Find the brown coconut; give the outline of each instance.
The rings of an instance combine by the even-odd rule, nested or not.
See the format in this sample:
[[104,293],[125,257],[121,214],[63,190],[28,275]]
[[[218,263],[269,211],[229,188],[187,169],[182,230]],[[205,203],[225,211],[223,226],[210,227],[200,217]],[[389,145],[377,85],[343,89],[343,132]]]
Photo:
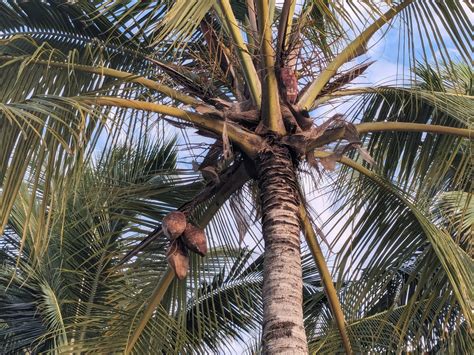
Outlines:
[[188,223],[184,232],[182,236],[182,240],[188,249],[202,256],[205,256],[207,252],[207,243],[205,235],[204,230],[197,227],[189,223]]
[[185,247],[179,239],[172,242],[167,252],[167,259],[170,266],[174,271],[177,278],[181,280],[185,278],[189,267],[189,259],[188,254]]
[[174,240],[180,236],[184,232],[187,223],[185,214],[179,211],[171,212],[164,217],[162,221],[162,229],[164,233],[170,240]]

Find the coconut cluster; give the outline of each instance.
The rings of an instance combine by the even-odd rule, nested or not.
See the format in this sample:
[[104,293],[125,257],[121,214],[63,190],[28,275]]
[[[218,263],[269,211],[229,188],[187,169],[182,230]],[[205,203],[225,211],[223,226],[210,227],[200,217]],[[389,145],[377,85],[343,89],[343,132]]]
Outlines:
[[189,255],[188,250],[203,256],[205,256],[207,252],[207,243],[204,230],[193,225],[187,221],[185,214],[179,211],[175,211],[166,215],[162,221],[162,229],[164,233],[171,241],[167,254],[167,259],[169,264],[173,269],[178,279],[183,279],[186,277],[189,266]]

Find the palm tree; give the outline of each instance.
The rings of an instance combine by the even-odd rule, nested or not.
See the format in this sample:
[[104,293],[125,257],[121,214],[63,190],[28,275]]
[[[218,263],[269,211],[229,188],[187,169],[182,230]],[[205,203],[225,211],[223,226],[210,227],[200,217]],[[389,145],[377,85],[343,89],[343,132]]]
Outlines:
[[[139,201],[124,199],[130,206],[108,208],[108,212],[126,222],[108,223],[105,247],[101,243],[94,266],[113,273],[120,267],[138,272],[128,297],[149,295],[140,308],[108,299],[107,306],[131,316],[118,320],[105,311],[91,330],[84,324],[94,316],[95,295],[87,303],[80,296],[82,325],[71,332],[55,321],[52,348],[90,346],[97,350],[104,341],[99,334],[114,334],[126,353],[182,344],[211,346],[213,341],[236,334],[262,321],[262,351],[266,353],[351,351],[468,349],[472,322],[472,251],[469,234],[472,223],[470,146],[472,97],[472,72],[470,68],[467,6],[456,1],[430,2],[413,0],[359,3],[332,1],[285,1],[278,7],[274,1],[79,1],[63,3],[51,0],[2,3],[0,29],[1,90],[0,229],[9,237],[10,259],[35,256],[32,265],[42,264],[42,256],[60,250],[67,235],[72,203],[80,203],[80,187],[98,148],[132,157],[115,149],[120,142],[127,147],[151,133],[174,129],[184,132],[186,155],[205,179],[203,183],[191,183],[187,201],[164,197],[164,210],[148,209],[152,195],[140,195],[144,190],[127,189],[127,197],[136,192]],[[140,273],[133,263],[151,263],[147,253],[153,244],[164,244],[160,227],[129,251],[107,247],[129,237],[126,227],[152,225],[174,206],[203,228],[214,218],[215,227],[206,229],[213,251],[204,261],[193,255],[188,286],[175,280],[172,267],[160,272],[160,280],[153,292],[139,292]],[[238,299],[214,300],[213,295],[225,292],[226,284],[210,271],[215,260],[230,258],[240,271],[221,274],[227,279],[257,271],[245,271],[245,256],[234,257],[240,240],[250,228],[247,216],[259,217],[264,244],[261,297],[262,313],[251,320],[236,316],[245,309]],[[386,26],[396,26],[404,37],[398,46],[399,59],[413,70],[413,75],[392,85],[352,85],[373,63],[366,61],[371,38],[387,35]],[[303,283],[300,232],[317,268],[324,294]],[[328,207],[310,205],[309,176],[332,201],[319,229],[313,223]],[[226,316],[213,322],[193,311],[192,300],[200,303],[199,291],[220,305],[203,313]],[[324,229],[333,237],[329,249],[337,252],[330,272],[320,243]],[[240,238],[228,238],[232,208]],[[147,334],[174,334],[166,346]],[[112,206],[115,197],[113,188],[97,206]],[[240,296],[251,283],[240,282],[231,294]],[[122,263],[109,270],[109,261],[124,256]],[[2,319],[8,337],[15,332],[8,321]],[[246,296],[244,305],[259,307],[252,297]],[[32,298],[42,286],[39,281],[29,292]],[[126,319],[130,332],[115,327]],[[318,115],[329,117],[317,126],[314,117]],[[165,321],[170,327],[161,327],[152,319]],[[32,335],[30,345],[43,340]],[[234,328],[222,325],[230,318]],[[14,221],[19,207],[23,217]],[[189,319],[185,333],[178,332]],[[140,159],[133,167],[147,163]]]

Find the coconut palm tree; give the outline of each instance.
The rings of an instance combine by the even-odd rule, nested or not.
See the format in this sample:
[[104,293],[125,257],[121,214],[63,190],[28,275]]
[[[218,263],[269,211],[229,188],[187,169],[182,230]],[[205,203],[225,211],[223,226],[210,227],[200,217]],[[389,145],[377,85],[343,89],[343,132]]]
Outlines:
[[[18,262],[34,253],[39,264],[45,254],[61,248],[66,233],[71,201],[80,201],[79,189],[98,148],[121,155],[114,147],[171,130],[184,133],[186,163],[192,163],[205,181],[191,185],[192,197],[180,204],[164,199],[166,208],[155,215],[146,207],[152,198],[132,189],[141,202],[125,200],[132,205],[110,210],[133,226],[157,225],[166,209],[177,208],[193,223],[206,228],[213,251],[206,260],[192,254],[189,281],[175,281],[172,267],[160,272],[160,280],[153,292],[139,292],[140,271],[129,265],[150,260],[146,253],[163,240],[160,226],[130,251],[106,249],[114,233],[129,237],[122,224],[108,226],[107,246],[100,245],[99,269],[104,269],[110,258],[125,257],[113,270],[137,271],[128,297],[149,295],[140,308],[116,301],[115,309],[130,315],[127,322],[102,313],[101,321],[88,330],[87,321],[93,318],[94,296],[81,306],[82,325],[71,333],[56,321],[53,345],[84,352],[87,344],[97,351],[105,341],[99,334],[114,334],[124,352],[183,349],[184,343],[215,349],[215,343],[261,323],[261,346],[264,353],[411,350],[468,349],[472,323],[470,303],[472,299],[470,230],[472,223],[470,150],[472,95],[467,6],[457,1],[431,2],[411,0],[350,2],[332,1],[232,1],[77,1],[65,3],[51,0],[0,3],[1,114],[0,227],[16,245]],[[392,33],[394,27],[402,35],[396,49],[402,71],[394,85],[353,85],[372,64],[367,58],[374,40]],[[229,279],[248,274],[245,263],[262,265],[261,302],[242,294],[256,284],[239,282],[225,301],[220,296],[229,290]],[[260,226],[264,244],[261,264],[234,254],[246,233],[253,233],[252,220]],[[320,276],[306,285],[302,272],[301,232]],[[233,259],[236,270],[212,274],[220,257]],[[309,204],[314,188],[327,194],[328,206]],[[335,256],[329,267],[320,243],[324,239]],[[24,216],[19,224],[11,221],[20,200]],[[200,313],[199,301],[212,299],[213,308]],[[169,343],[161,345],[157,334],[173,334]],[[115,196],[112,192],[98,206],[110,206]],[[252,320],[245,316],[252,304],[257,309]],[[42,286],[41,281],[29,294],[33,296]],[[316,283],[325,290],[310,290]],[[126,331],[116,325],[127,323]],[[322,216],[319,228],[314,222]],[[263,307],[260,319],[258,301]]]

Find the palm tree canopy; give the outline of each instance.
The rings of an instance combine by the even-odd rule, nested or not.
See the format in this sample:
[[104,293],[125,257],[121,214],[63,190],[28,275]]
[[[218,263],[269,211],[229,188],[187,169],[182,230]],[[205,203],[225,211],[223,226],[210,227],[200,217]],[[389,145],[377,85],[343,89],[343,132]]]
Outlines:
[[[247,348],[247,352],[260,351],[264,245],[260,235],[262,211],[255,161],[272,141],[289,148],[296,164],[302,229],[303,317],[309,352],[431,351],[467,353],[472,346],[472,226],[474,222],[472,195],[472,142],[473,76],[471,67],[468,4],[454,0],[346,1],[183,0],[171,1],[30,1],[0,2],[0,343],[2,352],[214,352]],[[210,251],[204,258],[191,254],[187,280],[176,280],[167,264],[160,222],[168,211],[183,210],[191,222],[205,229]],[[360,79],[378,65],[374,47],[385,39],[394,50],[398,68],[394,78],[380,77],[374,85]]]

